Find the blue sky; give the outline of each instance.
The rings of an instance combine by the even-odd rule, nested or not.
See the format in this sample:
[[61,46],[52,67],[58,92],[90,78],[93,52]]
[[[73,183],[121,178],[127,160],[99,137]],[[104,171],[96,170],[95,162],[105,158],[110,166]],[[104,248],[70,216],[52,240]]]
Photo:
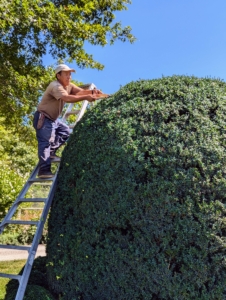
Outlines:
[[[162,76],[181,75],[194,75],[198,77],[207,77],[218,78],[226,80],[226,0],[133,0],[132,4],[128,6],[128,11],[116,12],[116,21],[121,21],[124,26],[129,25],[132,27],[132,33],[136,36],[137,40],[134,44],[118,42],[115,45],[103,47],[86,45],[86,51],[94,56],[94,58],[105,65],[104,71],[100,71],[89,69],[78,69],[75,62],[69,66],[77,68],[77,73],[73,75],[73,79],[87,83],[93,83],[100,89],[106,93],[112,94],[118,90],[122,86],[132,81],[143,79],[161,78]],[[50,64],[56,62],[49,59],[44,62]]]

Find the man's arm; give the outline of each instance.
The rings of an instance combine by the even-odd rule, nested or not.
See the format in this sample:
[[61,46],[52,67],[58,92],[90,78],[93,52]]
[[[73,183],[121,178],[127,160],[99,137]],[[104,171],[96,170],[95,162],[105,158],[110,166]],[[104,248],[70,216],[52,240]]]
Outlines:
[[79,87],[74,84],[72,85],[71,94],[74,95],[75,95],[79,93],[79,92],[83,92],[85,90]]
[[106,94],[102,94],[101,91],[97,90],[98,89],[89,90],[85,90],[73,84],[73,86],[70,95],[65,95],[61,96],[61,98],[64,102],[69,103],[73,103],[85,100],[92,102],[99,99],[108,97],[108,95]]
[[100,98],[97,94],[81,95],[75,94],[77,95],[65,95],[61,96],[61,98],[64,102],[69,103],[74,103],[79,102],[85,100],[90,101],[88,102],[92,102]]
[[92,90],[85,90],[73,84],[73,86],[71,92],[72,95],[82,95],[97,94],[101,94],[101,91],[95,88]]

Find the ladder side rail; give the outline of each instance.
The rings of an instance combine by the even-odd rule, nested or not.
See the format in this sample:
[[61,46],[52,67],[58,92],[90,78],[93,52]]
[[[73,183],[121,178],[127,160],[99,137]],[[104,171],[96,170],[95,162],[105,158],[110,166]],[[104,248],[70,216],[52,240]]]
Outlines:
[[72,109],[74,105],[74,103],[70,103],[67,108],[61,120],[63,122],[65,122],[66,121],[68,112],[70,112]]
[[31,185],[31,183],[29,181],[34,175],[37,171],[38,165],[37,165],[32,172],[29,178],[26,182],[24,186],[13,204],[12,205],[4,218],[0,224],[0,235],[3,231],[6,223],[9,219],[11,219],[15,212],[19,204],[19,199],[24,197],[27,191]]
[[24,296],[28,281],[35,257],[35,256],[41,236],[43,229],[52,201],[57,184],[57,179],[53,182],[49,195],[48,200],[46,203],[41,216],[40,221],[35,234],[29,254],[23,273],[22,277],[21,277],[19,286],[15,300],[22,300]]
[[[80,120],[83,115],[88,104],[88,101],[87,100],[83,100],[82,107],[79,113],[78,112],[78,116],[77,119],[74,125],[74,127],[79,120]],[[70,103],[67,108],[61,120],[63,121],[61,122],[65,122],[68,117],[70,112],[71,112],[73,107],[75,103]],[[87,90],[92,90],[96,88],[96,86],[92,83],[84,86],[84,88],[85,86]],[[83,87],[82,85],[81,87]]]
[[[57,183],[57,177],[56,175],[54,182],[52,183],[48,198],[44,206],[40,219],[35,235],[31,246],[31,251],[36,250],[37,250],[38,245],[40,240],[44,225],[48,215],[48,213],[50,209],[54,194],[56,189]],[[59,165],[58,168],[56,171],[57,173],[59,169]]]
[[73,127],[78,123],[84,114],[88,104],[88,102],[89,101],[85,100],[84,99],[82,107],[80,111],[74,124]]
[[[74,125],[75,127],[76,125],[80,120],[84,114],[89,102],[86,100],[85,99],[82,107],[80,113],[79,113]],[[96,88],[96,87],[92,82],[88,88],[88,90],[92,90]]]

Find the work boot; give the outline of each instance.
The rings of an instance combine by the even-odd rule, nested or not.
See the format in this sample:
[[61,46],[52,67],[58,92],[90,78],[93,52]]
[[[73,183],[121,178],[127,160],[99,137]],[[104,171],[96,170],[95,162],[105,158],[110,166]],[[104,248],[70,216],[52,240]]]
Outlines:
[[39,178],[50,178],[54,177],[54,174],[50,171],[43,171],[39,170],[38,175]]

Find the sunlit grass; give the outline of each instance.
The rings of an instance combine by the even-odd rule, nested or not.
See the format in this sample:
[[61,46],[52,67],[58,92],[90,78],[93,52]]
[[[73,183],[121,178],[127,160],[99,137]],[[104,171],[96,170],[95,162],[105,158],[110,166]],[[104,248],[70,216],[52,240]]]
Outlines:
[[[12,261],[0,261],[0,271],[1,273],[14,274],[18,274],[19,272],[25,264],[26,262],[26,260],[16,260]],[[0,300],[4,300],[6,291],[6,286],[10,279],[0,277]]]

